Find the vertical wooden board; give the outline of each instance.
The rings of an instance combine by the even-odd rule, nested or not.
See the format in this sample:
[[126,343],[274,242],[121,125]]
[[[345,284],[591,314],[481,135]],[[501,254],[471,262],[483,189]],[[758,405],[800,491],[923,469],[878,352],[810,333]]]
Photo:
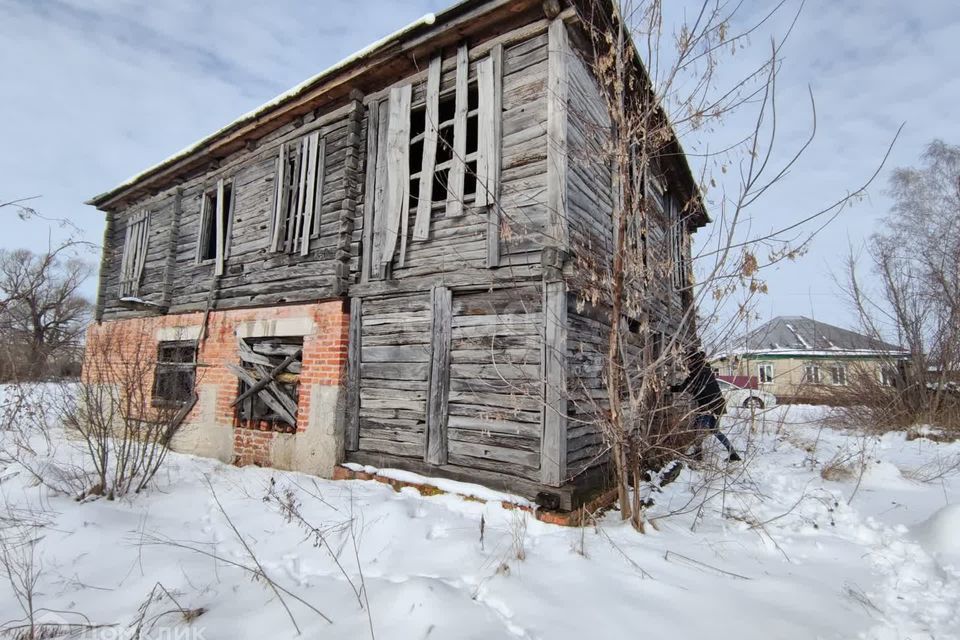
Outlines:
[[361,283],[369,282],[373,251],[373,232],[375,204],[376,200],[375,196],[377,177],[377,162],[380,104],[375,102],[370,104],[368,110],[366,139],[364,197],[361,272]]
[[409,199],[409,153],[410,109],[412,90],[411,84],[402,86],[392,89],[390,93],[390,111],[387,138],[386,188],[382,226],[378,226],[375,232],[381,234],[380,273],[385,274],[386,269],[392,261],[397,248],[398,241],[402,238],[400,261],[402,262],[407,230],[402,228],[402,221],[407,218]]
[[142,210],[138,224],[139,226],[139,239],[137,247],[137,260],[133,280],[133,291],[134,295],[138,295],[139,291],[139,285],[142,279],[145,264],[147,256],[149,225],[149,212],[146,210]]
[[372,277],[381,278],[386,269],[382,267],[382,262],[385,219],[387,215],[386,204],[388,186],[387,181],[387,175],[389,161],[388,157],[387,142],[389,129],[390,113],[389,101],[385,100],[380,104],[379,113],[378,152],[377,158],[373,234],[373,261],[371,273]]
[[348,366],[345,411],[341,413],[345,424],[345,446],[348,451],[356,451],[359,447],[360,378],[362,326],[362,300],[356,297],[351,299],[348,340]]
[[432,291],[432,330],[431,361],[429,377],[429,396],[427,406],[427,420],[425,461],[431,464],[440,465],[447,463],[448,455],[447,433],[452,327],[452,293],[447,287],[435,287]]
[[272,239],[271,242],[271,252],[275,252],[279,251],[281,233],[284,214],[284,203],[286,194],[285,183],[286,151],[286,143],[281,143],[279,150],[279,155],[277,163],[276,180],[276,188],[274,206]]
[[463,214],[464,181],[466,166],[465,162],[468,106],[468,84],[469,62],[467,45],[464,43],[458,48],[457,59],[454,129],[454,144],[452,162],[448,179],[448,192],[446,212],[448,216],[459,216]]
[[438,137],[439,113],[439,97],[442,60],[441,56],[437,55],[431,61],[428,72],[426,94],[425,130],[417,209],[413,237],[413,241],[423,241],[428,239],[433,197],[433,179],[436,157],[436,149]]
[[173,216],[171,223],[166,229],[167,237],[167,251],[165,262],[161,303],[164,307],[169,307],[172,297],[173,279],[176,266],[176,257],[178,234],[182,212],[183,189],[178,187],[175,193]]
[[548,486],[561,486],[566,479],[567,433],[567,404],[566,381],[567,351],[567,304],[566,285],[563,281],[544,283],[544,348],[542,365],[544,388],[543,429],[541,444],[541,481]]
[[309,135],[307,142],[309,153],[309,165],[307,171],[307,178],[305,208],[299,251],[301,256],[309,255],[310,238],[312,234],[315,211],[321,203],[317,198],[317,181],[319,180],[321,192],[323,183],[322,166],[323,141],[319,139],[320,131],[316,131]]
[[478,174],[480,181],[477,193],[478,204],[488,205],[486,240],[487,244],[487,268],[499,267],[500,257],[500,180],[502,149],[502,80],[503,46],[499,43],[491,50],[488,60],[488,69],[484,71],[484,79],[480,79],[480,68],[478,68],[480,141],[481,141],[480,154],[483,158],[478,158]]
[[324,192],[324,184],[326,172],[326,138],[319,138],[317,150],[316,175],[316,182],[314,190],[314,200],[310,231],[311,236],[320,234],[320,223]]
[[298,175],[295,207],[288,222],[287,243],[285,248],[288,253],[298,253],[303,233],[303,219],[305,211],[309,170],[311,159],[309,138],[301,138],[300,143]]
[[121,298],[128,294],[130,275],[130,268],[129,266],[133,249],[131,241],[133,230],[132,221],[129,216],[126,223],[125,236],[121,261],[121,270],[120,289],[119,294]]
[[205,191],[201,191],[200,198],[200,212],[199,219],[200,223],[197,238],[197,242],[195,258],[195,263],[199,265],[202,261],[202,253],[205,240],[206,218],[208,214],[207,209],[207,199]]
[[215,229],[216,237],[215,260],[215,275],[219,276],[223,274],[224,266],[225,233],[224,222],[224,199],[225,191],[223,178],[217,182],[217,203],[215,215]]
[[548,62],[547,129],[547,204],[551,222],[548,234],[557,247],[567,250],[569,245],[567,207],[567,189],[568,151],[567,146],[569,78],[568,68],[571,52],[565,23],[559,19],[555,19],[550,24],[548,31],[549,47]]

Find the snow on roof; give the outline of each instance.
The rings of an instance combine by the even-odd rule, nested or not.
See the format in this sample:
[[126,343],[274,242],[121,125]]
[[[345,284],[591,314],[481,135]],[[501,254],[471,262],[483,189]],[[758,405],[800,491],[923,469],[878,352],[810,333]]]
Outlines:
[[[92,204],[136,183],[148,175],[191,155],[232,129],[255,120],[274,108],[296,97],[326,77],[373,53],[389,42],[398,38],[418,27],[433,25],[437,19],[436,13],[428,13],[419,19],[363,48],[353,54],[311,77],[256,108],[244,114],[215,132],[190,145],[158,163],[132,176],[115,187],[90,199],[86,204]],[[442,12],[447,14],[469,0],[465,0]]]
[[846,329],[801,316],[781,316],[773,319],[732,343],[732,347],[723,355],[763,354],[780,355],[819,356],[823,357],[841,355],[876,356],[907,354],[905,350],[896,345]]

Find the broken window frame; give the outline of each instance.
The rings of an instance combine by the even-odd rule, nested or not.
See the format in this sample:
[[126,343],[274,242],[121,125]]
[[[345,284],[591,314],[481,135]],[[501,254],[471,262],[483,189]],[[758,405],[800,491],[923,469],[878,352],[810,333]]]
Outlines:
[[670,249],[672,269],[672,283],[675,291],[684,291],[689,287],[690,281],[686,247],[686,220],[679,201],[674,195],[668,193],[665,198],[665,203],[669,208],[669,227]]
[[[433,196],[434,181],[446,171],[446,217],[457,217],[464,214],[466,203],[475,212],[481,207],[487,207],[489,233],[499,234],[499,213],[495,204],[499,196],[502,146],[502,46],[498,45],[476,63],[474,77],[470,78],[470,66],[467,46],[463,43],[457,49],[455,87],[440,94],[442,56],[434,55],[427,73],[425,98],[412,105],[413,82],[391,87],[388,98],[371,100],[368,136],[367,190],[372,204],[364,222],[373,232],[364,246],[364,280],[390,278],[392,268],[404,266],[408,238],[411,234],[410,209],[415,209],[416,216],[412,231],[413,241],[429,240],[430,219],[443,201]],[[441,96],[448,105],[451,92],[454,97],[453,134],[445,139],[439,133],[449,130],[449,118],[440,119]],[[488,241],[488,266],[499,266],[499,244]],[[435,161],[438,149],[443,153],[452,149],[449,160]],[[437,114],[437,128],[429,126],[433,112]],[[429,171],[433,180],[421,180]],[[415,123],[418,129],[411,136],[411,128]]]
[[[234,208],[236,200],[232,180],[220,179],[214,189],[205,189],[201,196],[200,223],[197,238],[195,262],[198,265],[215,264],[215,275],[223,275],[226,259],[228,254]],[[214,255],[209,255],[208,250],[213,236]],[[226,206],[222,205],[226,200]]]
[[149,225],[150,213],[146,208],[138,213],[129,217],[127,221],[121,263],[119,289],[119,298],[136,297],[139,293],[139,289],[143,276],[147,253],[149,246]]
[[[151,398],[152,405],[156,407],[177,407],[186,405],[192,399],[195,392],[197,363],[197,342],[191,340],[187,341],[159,341],[157,347],[157,358],[155,366]],[[187,380],[186,384],[179,383]],[[185,358],[183,354],[189,354]]]
[[305,255],[309,254],[311,240],[320,238],[321,216],[326,168],[326,140],[319,129],[308,133],[293,141],[281,143],[278,153],[275,179],[276,184],[271,241],[271,252]]

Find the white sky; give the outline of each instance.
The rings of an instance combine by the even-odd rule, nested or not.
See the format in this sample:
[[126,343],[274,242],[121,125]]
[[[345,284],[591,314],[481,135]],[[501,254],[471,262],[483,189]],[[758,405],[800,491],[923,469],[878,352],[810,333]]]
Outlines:
[[[0,0],[0,201],[40,194],[32,204],[46,216],[71,218],[99,243],[103,215],[81,203],[184,147],[380,37],[448,4],[447,0],[326,0],[322,3],[189,0],[143,3],[126,0]],[[778,81],[779,124],[784,153],[800,142],[810,122],[807,86],[815,93],[818,115],[817,138],[801,162],[753,215],[754,229],[772,228],[802,217],[858,186],[871,174],[900,123],[907,123],[890,161],[866,199],[841,216],[802,259],[766,274],[771,289],[758,308],[765,315],[803,314],[842,324],[850,320],[830,276],[849,246],[860,247],[889,207],[885,181],[892,167],[915,164],[926,143],[938,137],[957,144],[955,116],[960,94],[956,47],[960,34],[960,4],[954,0],[809,0],[785,52],[784,68]],[[44,247],[51,230],[43,223],[19,221],[13,212],[2,209],[0,248]],[[745,121],[733,119],[722,130],[683,141],[688,150],[716,149],[723,139],[742,134]],[[751,49],[733,56],[724,71],[734,76],[754,63],[767,44],[767,31],[754,35]],[[746,0],[747,18],[773,3]],[[669,0],[671,11],[700,5],[688,0]],[[782,19],[769,27],[780,33],[786,25]]]

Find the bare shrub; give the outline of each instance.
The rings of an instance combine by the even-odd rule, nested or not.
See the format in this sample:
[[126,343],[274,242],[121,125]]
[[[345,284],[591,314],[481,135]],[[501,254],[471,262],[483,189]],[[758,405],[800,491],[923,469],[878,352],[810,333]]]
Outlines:
[[[12,457],[40,483],[77,497],[104,496],[110,499],[144,490],[165,462],[171,443],[197,399],[194,391],[182,402],[159,402],[154,397],[156,353],[150,350],[152,343],[144,325],[122,327],[107,325],[92,334],[88,342],[83,375],[79,382],[65,382],[37,385],[24,383],[8,387],[3,415],[6,424],[11,426]],[[69,448],[80,451],[80,456],[59,456],[59,438],[52,434],[59,428],[65,431]]]

